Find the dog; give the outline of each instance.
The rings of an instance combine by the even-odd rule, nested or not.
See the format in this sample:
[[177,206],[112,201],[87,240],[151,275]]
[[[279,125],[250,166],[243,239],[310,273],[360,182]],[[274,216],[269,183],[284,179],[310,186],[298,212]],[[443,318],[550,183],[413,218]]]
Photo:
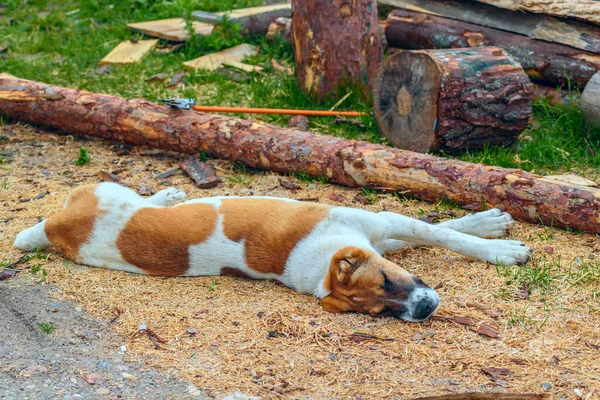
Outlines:
[[14,247],[27,251],[56,245],[69,259],[81,264],[143,274],[167,276],[231,275],[259,279],[274,279],[301,293],[310,293],[319,298],[324,309],[334,313],[350,311],[378,316],[389,315],[406,321],[417,322],[428,319],[438,307],[440,301],[437,293],[420,279],[383,257],[385,251],[396,251],[408,246],[440,246],[460,254],[496,264],[512,265],[527,262],[532,251],[520,241],[500,239],[514,223],[509,214],[493,209],[434,225],[392,212],[375,213],[363,210],[271,197],[214,197],[191,200],[175,205],[187,197],[183,191],[173,188],[163,190],[148,198],[143,198],[133,191],[112,182],[78,187],[70,193],[62,210],[16,236]]

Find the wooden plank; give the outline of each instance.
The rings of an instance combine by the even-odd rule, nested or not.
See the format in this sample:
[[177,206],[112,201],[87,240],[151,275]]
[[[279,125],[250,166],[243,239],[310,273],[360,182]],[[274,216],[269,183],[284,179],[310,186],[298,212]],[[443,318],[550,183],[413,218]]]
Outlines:
[[[146,34],[146,35],[160,38],[172,41],[185,41],[190,37],[186,27],[185,20],[182,18],[170,18],[172,19],[167,19],[126,24],[131,31]],[[208,35],[212,33],[213,25],[194,21],[193,24],[193,28],[196,35]]]
[[276,19],[282,17],[291,17],[291,4],[279,4],[230,10],[225,12],[211,13],[203,11],[196,11],[192,12],[192,18],[198,21],[214,24],[218,24],[226,14],[228,19],[242,26],[242,32],[246,34],[257,34],[266,33],[270,24]]
[[229,61],[224,61],[222,64],[226,66],[232,67],[246,72],[260,72],[264,69],[262,67],[255,65],[246,64],[241,62]]
[[218,52],[202,56],[198,58],[188,61],[183,64],[184,68],[191,70],[204,69],[211,71],[218,69],[223,64],[240,63],[246,57],[256,53],[256,47],[248,44],[242,44],[237,46]]
[[380,0],[379,4],[387,5],[421,13],[439,16],[525,35],[533,39],[538,39],[558,43],[593,52],[600,53],[600,28],[594,25],[572,20],[561,19],[544,15],[507,10],[476,2],[459,0]]
[[600,24],[600,2],[587,0],[475,0],[480,2],[485,3],[501,8],[518,11],[526,11],[550,15],[567,18],[575,18],[595,23]]
[[156,47],[159,40],[155,39],[143,40],[135,42],[129,40],[122,42],[118,45],[106,56],[101,60],[100,64],[128,64],[140,62],[150,51]]

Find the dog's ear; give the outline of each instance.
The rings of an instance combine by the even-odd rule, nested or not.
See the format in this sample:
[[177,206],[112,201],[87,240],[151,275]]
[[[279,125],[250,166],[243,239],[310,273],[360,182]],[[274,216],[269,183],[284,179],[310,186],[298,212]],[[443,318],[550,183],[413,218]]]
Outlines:
[[350,304],[346,302],[331,295],[321,298],[321,304],[324,310],[333,313],[339,313],[351,310]]
[[330,273],[334,276],[336,281],[341,284],[344,285],[348,284],[352,275],[362,266],[369,257],[369,253],[361,249],[351,246],[342,249],[335,253],[331,260],[330,267]]

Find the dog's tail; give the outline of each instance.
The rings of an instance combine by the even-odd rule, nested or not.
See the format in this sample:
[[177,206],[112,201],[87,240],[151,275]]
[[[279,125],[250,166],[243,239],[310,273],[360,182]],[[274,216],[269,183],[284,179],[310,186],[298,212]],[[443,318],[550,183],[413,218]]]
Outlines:
[[38,248],[45,248],[51,246],[51,243],[48,238],[45,232],[44,226],[47,221],[42,221],[34,226],[24,230],[19,233],[16,238],[14,243],[14,247],[22,250],[29,251]]

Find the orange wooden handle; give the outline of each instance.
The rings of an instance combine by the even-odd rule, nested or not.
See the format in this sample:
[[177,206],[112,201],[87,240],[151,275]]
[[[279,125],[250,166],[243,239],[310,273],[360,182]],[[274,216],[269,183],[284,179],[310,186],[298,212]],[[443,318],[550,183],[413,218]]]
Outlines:
[[192,105],[191,108],[196,111],[209,112],[245,113],[260,114],[271,114],[294,115],[317,116],[341,116],[354,117],[368,115],[368,113],[351,111],[337,111],[315,110],[278,109],[264,108],[233,107],[221,106],[202,106]]

